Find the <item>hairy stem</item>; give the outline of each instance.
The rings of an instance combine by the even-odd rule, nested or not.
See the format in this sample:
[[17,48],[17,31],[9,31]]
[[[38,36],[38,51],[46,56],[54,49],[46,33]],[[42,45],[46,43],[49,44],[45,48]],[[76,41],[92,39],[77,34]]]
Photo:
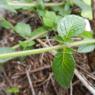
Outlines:
[[[36,7],[38,5],[37,2],[29,3],[25,3],[13,2],[8,2],[8,5],[13,6],[26,7]],[[60,6],[62,5],[66,2],[61,2],[59,3],[45,3],[45,7],[47,7]]]
[[62,48],[65,47],[71,47],[78,46],[86,44],[91,44],[95,43],[95,39],[91,39],[93,40],[86,40],[74,42],[66,45],[58,45],[44,48],[37,49],[31,50],[19,51],[10,53],[2,54],[0,56],[1,60],[2,59],[13,57],[27,56],[29,55],[38,54],[51,51],[53,50],[57,50]]

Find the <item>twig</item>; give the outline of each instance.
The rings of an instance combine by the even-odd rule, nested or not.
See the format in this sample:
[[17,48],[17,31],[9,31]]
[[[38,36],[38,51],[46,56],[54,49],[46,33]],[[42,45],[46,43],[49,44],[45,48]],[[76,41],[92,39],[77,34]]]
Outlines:
[[42,39],[35,39],[44,47],[49,47],[47,44],[42,41],[40,40]]
[[39,84],[35,86],[37,87],[38,85],[38,87],[44,84],[50,80],[53,74],[51,73],[48,77],[47,79],[43,80],[44,81]]
[[[43,66],[35,69],[31,71],[29,71],[30,74],[41,71],[47,69],[48,69],[52,66],[50,65],[45,65],[47,66]],[[21,76],[26,74],[26,72],[21,72],[23,73],[19,73],[15,74],[15,78],[18,78],[16,77]]]
[[13,85],[11,81],[8,77],[5,71],[3,69],[3,72],[4,76],[10,87],[13,87]]
[[73,85],[71,86],[74,86],[78,84],[79,83],[81,82],[78,80],[77,80],[71,84]]
[[95,95],[95,88],[88,83],[86,78],[82,76],[84,75],[80,74],[80,72],[76,69],[75,68],[75,72],[74,72],[77,77],[83,84],[93,95]]
[[[39,39],[36,40],[44,47],[49,47],[46,43]],[[53,49],[52,54],[55,55],[56,53],[55,49],[54,51]]]
[[50,43],[49,38],[50,37],[46,36],[46,39],[50,47],[51,45],[52,47],[51,41]]
[[52,77],[51,78],[51,83],[53,87],[56,94],[56,95],[60,95],[58,93],[57,87],[56,89],[55,83]]
[[95,76],[94,75],[89,73],[88,71],[83,68],[80,67],[82,66],[77,65],[77,67],[85,73],[86,73],[87,76],[95,81]]
[[29,70],[27,70],[26,73],[30,86],[32,94],[32,95],[36,95],[35,90],[34,90],[32,82],[29,74]]
[[73,95],[73,86],[71,81],[70,88],[70,95]]

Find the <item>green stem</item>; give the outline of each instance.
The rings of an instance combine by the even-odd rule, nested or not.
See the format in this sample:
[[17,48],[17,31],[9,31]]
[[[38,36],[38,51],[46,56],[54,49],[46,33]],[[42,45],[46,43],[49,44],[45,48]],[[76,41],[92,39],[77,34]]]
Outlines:
[[11,53],[3,54],[0,55],[0,58],[3,59],[4,58],[17,57],[30,55],[43,53],[46,52],[53,50],[59,49],[63,47],[62,45],[57,45],[59,46],[56,46],[52,47],[54,46],[51,47],[43,48],[31,50],[20,51]]
[[0,58],[3,59],[12,57],[16,57],[25,56],[29,55],[38,54],[51,51],[53,50],[57,50],[62,48],[66,46],[67,47],[71,47],[78,46],[86,44],[91,44],[95,43],[95,39],[91,39],[93,40],[86,40],[74,42],[70,44],[64,45],[60,45],[49,47],[38,49],[31,50],[19,51],[11,53],[3,54],[0,55]]
[[88,39],[86,40],[85,40],[74,42],[70,44],[66,45],[69,47],[70,46],[71,47],[83,45],[90,44],[94,44],[95,43],[95,39]]
[[[13,2],[8,2],[8,5],[13,6],[26,7],[36,7],[38,4],[36,2],[30,3],[25,3]],[[60,6],[62,5],[66,2],[61,2],[59,3],[45,3],[45,7],[47,7]]]
[[[30,42],[35,39],[47,33],[48,33],[48,31],[44,32],[44,31],[38,34],[32,36],[34,37],[31,37],[31,38],[24,41],[22,41],[26,43]],[[13,45],[12,49],[16,49],[20,47],[20,44],[18,44],[14,46]]]

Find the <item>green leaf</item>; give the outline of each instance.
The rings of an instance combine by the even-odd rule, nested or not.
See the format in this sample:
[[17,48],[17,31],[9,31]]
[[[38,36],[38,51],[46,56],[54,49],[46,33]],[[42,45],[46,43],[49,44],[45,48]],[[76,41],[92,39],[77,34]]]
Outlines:
[[7,88],[7,90],[6,91],[11,94],[15,94],[19,93],[19,88],[17,87],[10,87],[12,88]]
[[83,0],[86,4],[91,5],[91,0]]
[[[46,37],[46,35],[48,32],[44,27],[40,27],[36,29],[31,33],[31,37],[28,39],[24,41],[21,41],[25,44],[26,44],[31,42],[35,39],[39,37],[41,38],[42,37]],[[17,45],[15,45],[15,46],[11,48],[16,49],[20,46],[20,45],[21,44]]]
[[43,23],[45,27],[52,28],[56,26],[57,17],[55,13],[51,11],[46,11],[45,16],[43,18]]
[[45,8],[44,4],[44,0],[37,0],[38,6],[37,4],[37,8],[44,10]]
[[[0,49],[0,54],[4,54],[13,52],[16,51],[11,48],[7,47],[3,47],[1,48]],[[13,58],[8,58],[4,59],[0,59],[0,63],[4,63],[12,59]]]
[[56,6],[52,7],[52,10],[59,14],[61,16],[65,16],[71,13],[71,9],[69,3],[67,3],[63,6]]
[[79,37],[86,38],[93,38],[93,33],[89,31],[85,31],[79,35],[81,36]]
[[15,32],[19,34],[20,36],[24,38],[31,37],[31,28],[29,24],[27,24],[20,22],[21,23],[17,23],[17,25],[15,27]]
[[67,16],[66,16],[59,21],[57,30],[58,30],[59,35],[63,38],[65,37],[65,36],[69,38],[75,36],[77,36],[83,32],[85,28],[85,21],[82,17],[74,15],[69,15]]
[[41,15],[41,17],[45,16],[45,10],[41,9],[37,9],[37,11],[40,17]]
[[37,11],[39,15],[43,17],[45,15],[45,11],[44,0],[37,0]]
[[79,46],[78,51],[80,53],[88,53],[94,50],[95,49],[95,45],[93,44],[88,45],[90,44],[86,45]]
[[1,21],[0,26],[6,29],[14,28],[13,27],[13,26],[10,22],[3,18]]
[[29,49],[29,47],[31,47],[36,44],[35,43],[34,41],[28,42],[20,41],[19,43],[20,47],[24,50]]
[[57,36],[53,38],[58,42],[62,44],[64,43],[64,40],[61,38],[63,37]]
[[93,16],[92,18],[92,8],[88,6],[89,7],[84,8],[81,13],[82,16],[87,18],[91,20],[92,20]]
[[64,51],[58,52],[54,59],[54,61],[52,67],[54,75],[55,78],[58,83],[63,87],[68,88],[70,85],[70,81],[71,83],[74,74],[75,62],[74,58],[73,57],[72,52],[70,48],[65,48]]
[[72,41],[70,38],[66,37],[62,38],[61,36],[57,36],[56,38],[55,36],[55,40],[61,44],[68,42],[71,43]]
[[[46,35],[47,31],[44,27],[40,27],[36,29],[31,33],[31,38],[37,37],[37,36],[41,35],[40,37],[44,35],[45,33]],[[42,34],[43,34],[43,35],[42,35]]]

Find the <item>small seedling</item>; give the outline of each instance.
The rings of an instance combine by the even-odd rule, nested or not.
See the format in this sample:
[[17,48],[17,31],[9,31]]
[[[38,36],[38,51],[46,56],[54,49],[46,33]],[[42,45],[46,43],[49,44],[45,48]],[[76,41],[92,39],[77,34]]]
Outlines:
[[[59,42],[59,45],[55,46],[48,47],[39,49],[29,50],[20,51],[14,52],[15,51],[11,52],[7,52],[9,53],[4,52],[3,55],[1,51],[0,60],[6,60],[8,58],[13,58],[17,57],[30,55],[33,54],[38,54],[51,51],[54,50],[56,50],[56,54],[54,58],[53,65],[52,63],[52,68],[54,75],[54,76],[56,80],[62,87],[67,88],[70,86],[70,82],[71,82],[73,77],[76,64],[76,63],[73,56],[74,51],[81,53],[87,53],[93,51],[95,47],[95,39],[92,38],[92,32],[85,31],[85,22],[84,18],[83,18],[79,16],[73,15],[69,15],[64,17],[58,21],[57,27],[58,35],[55,40]],[[74,38],[79,38],[82,40],[78,41],[73,40],[73,38]],[[72,47],[77,47],[77,49],[76,49]]]
[[[24,41],[20,41],[19,44],[16,45],[10,48],[11,47],[8,47],[0,48],[0,63],[4,63],[14,58],[23,56],[27,56],[33,54],[38,54],[51,51],[54,50],[56,51],[56,54],[53,61],[52,68],[53,73],[56,80],[62,87],[67,88],[69,87],[74,75],[74,71],[76,66],[76,62],[73,56],[73,55],[75,51],[79,53],[87,53],[93,51],[95,48],[95,39],[92,38],[93,33],[89,31],[85,30],[85,19],[79,16],[73,15],[67,15],[71,13],[71,6],[76,5],[81,9],[81,13],[80,14],[84,17],[91,19],[92,19],[91,2],[91,0],[86,0],[88,1],[82,0],[68,0],[57,3],[45,3],[44,0],[37,0],[37,2],[31,0],[22,0],[15,2],[14,2],[10,0],[1,0],[0,3],[0,8],[8,10],[12,12],[16,12],[16,9],[27,10],[31,10],[32,8],[34,12],[34,9],[42,19],[41,18],[42,25],[40,28],[36,29],[33,32],[31,26],[28,24],[21,22],[18,23],[14,26],[8,21],[4,18],[2,16],[0,20],[1,21],[0,26],[6,29],[12,29],[14,33],[16,33],[24,39],[26,40]],[[36,43],[33,40],[39,37],[44,37],[42,36],[46,35],[49,30],[53,30],[58,32],[58,34],[55,38],[54,40],[58,42],[58,45],[49,47],[36,49],[30,50],[25,50],[31,48],[27,48],[32,46]],[[9,87],[8,92],[12,93],[16,93],[19,91],[18,89],[14,87],[15,88],[10,88]],[[21,47],[23,48],[23,51],[16,51],[17,47],[18,48]],[[79,38],[82,39],[78,41],[74,40],[75,38]],[[75,48],[72,47],[77,47]],[[49,11],[48,9],[49,7]]]
[[11,94],[15,94],[19,93],[19,88],[17,87],[10,87],[12,88],[7,88],[6,92]]

